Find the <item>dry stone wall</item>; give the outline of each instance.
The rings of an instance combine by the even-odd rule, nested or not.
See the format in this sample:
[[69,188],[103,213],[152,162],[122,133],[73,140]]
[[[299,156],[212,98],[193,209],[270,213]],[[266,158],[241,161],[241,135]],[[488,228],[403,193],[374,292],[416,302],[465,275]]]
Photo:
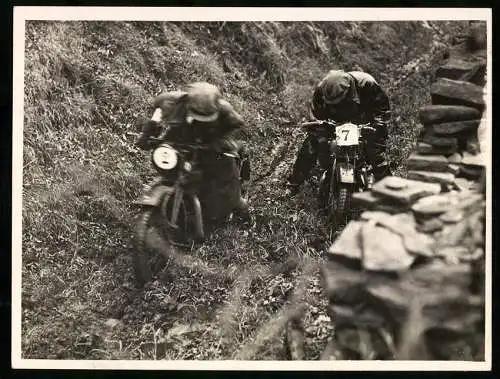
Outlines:
[[360,217],[350,222],[328,251],[328,262],[322,269],[323,286],[329,302],[328,309],[335,331],[326,350],[332,353],[322,359],[405,359],[482,360],[484,349],[484,274],[485,240],[485,162],[477,136],[485,108],[484,92],[486,68],[485,35],[480,26],[472,26],[470,34],[450,51],[449,59],[437,71],[431,87],[432,103],[420,109],[421,130],[415,150],[408,158],[408,177],[388,177],[375,184],[371,191],[354,194],[353,204],[363,210]]

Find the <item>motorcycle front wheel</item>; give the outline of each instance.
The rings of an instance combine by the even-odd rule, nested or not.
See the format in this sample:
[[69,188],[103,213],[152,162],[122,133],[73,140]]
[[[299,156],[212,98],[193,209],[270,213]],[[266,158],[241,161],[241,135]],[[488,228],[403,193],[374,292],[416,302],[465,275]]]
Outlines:
[[339,231],[339,228],[343,227],[349,222],[351,214],[351,199],[353,191],[353,185],[336,181],[330,185],[328,193],[328,200],[327,204],[328,208],[329,218],[335,231]]
[[152,208],[143,211],[138,217],[136,225],[136,244],[133,256],[133,262],[136,280],[139,287],[144,286],[147,282],[151,281],[155,274],[165,266],[169,253],[173,247],[169,239],[167,234],[161,224],[162,217],[158,209]]
[[337,197],[336,201],[335,214],[336,224],[340,226],[346,224],[349,220],[351,205],[352,186],[348,184],[342,183],[338,183],[337,186],[338,186]]

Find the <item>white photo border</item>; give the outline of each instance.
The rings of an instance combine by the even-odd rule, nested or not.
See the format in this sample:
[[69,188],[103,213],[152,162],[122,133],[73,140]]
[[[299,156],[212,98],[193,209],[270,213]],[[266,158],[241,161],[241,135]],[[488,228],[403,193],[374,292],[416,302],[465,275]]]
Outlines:
[[[339,7],[325,8],[191,7],[97,7],[15,6],[13,10],[13,109],[12,212],[12,317],[11,362],[14,369],[87,369],[170,370],[200,370],[317,371],[491,371],[492,353],[492,316],[491,312],[492,290],[492,203],[492,106],[492,8],[351,8]],[[485,351],[485,362],[444,361],[151,361],[61,360],[21,359],[21,315],[22,228],[23,138],[24,66],[25,26],[26,20],[149,21],[413,21],[420,20],[435,21],[470,20],[487,21],[487,62],[486,111],[488,144],[486,186],[486,252]]]

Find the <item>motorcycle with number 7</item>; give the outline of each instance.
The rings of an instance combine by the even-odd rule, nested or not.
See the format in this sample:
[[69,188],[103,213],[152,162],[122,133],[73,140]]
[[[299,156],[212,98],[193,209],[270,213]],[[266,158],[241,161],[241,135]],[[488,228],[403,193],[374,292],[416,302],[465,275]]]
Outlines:
[[374,181],[373,168],[367,161],[365,131],[375,132],[375,128],[371,127],[370,124],[338,123],[328,120],[316,120],[300,124],[306,132],[313,135],[319,140],[326,140],[328,144],[327,161],[329,162],[320,179],[320,202],[325,209],[335,228],[348,222],[351,217],[351,202],[353,193],[371,189]]

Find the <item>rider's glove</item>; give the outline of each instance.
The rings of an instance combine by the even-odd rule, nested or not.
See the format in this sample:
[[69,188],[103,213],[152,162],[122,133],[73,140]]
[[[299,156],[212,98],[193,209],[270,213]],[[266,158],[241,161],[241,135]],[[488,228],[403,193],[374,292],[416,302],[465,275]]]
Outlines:
[[136,144],[138,147],[145,150],[150,148],[149,136],[150,137],[158,134],[160,128],[157,122],[156,122],[152,120],[148,120],[143,124],[142,128],[141,135],[140,135]]

